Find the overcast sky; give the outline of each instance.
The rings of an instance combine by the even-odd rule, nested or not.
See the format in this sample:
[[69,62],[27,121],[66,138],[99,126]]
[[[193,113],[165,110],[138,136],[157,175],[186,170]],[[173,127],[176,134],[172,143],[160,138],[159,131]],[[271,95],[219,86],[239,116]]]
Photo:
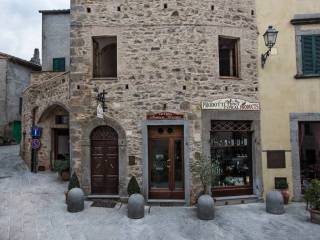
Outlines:
[[28,60],[32,57],[34,48],[39,48],[41,53],[41,15],[37,10],[50,9],[70,9],[70,0],[0,0],[0,51],[18,57]]

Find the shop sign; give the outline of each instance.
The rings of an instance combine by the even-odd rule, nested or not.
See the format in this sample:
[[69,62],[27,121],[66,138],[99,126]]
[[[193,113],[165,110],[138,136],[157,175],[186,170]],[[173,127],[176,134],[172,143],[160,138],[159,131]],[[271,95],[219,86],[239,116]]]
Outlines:
[[102,105],[99,103],[97,107],[97,118],[99,118],[103,119],[104,112],[103,109]]
[[31,146],[33,150],[37,150],[40,149],[41,145],[41,143],[39,139],[32,139]]
[[207,110],[226,110],[245,111],[259,111],[260,109],[260,104],[256,102],[251,102],[240,99],[226,98],[224,99],[219,99],[211,101],[203,101],[202,104],[202,109]]
[[168,112],[160,112],[162,113],[151,114],[147,115],[147,119],[150,120],[179,120],[184,119],[184,114],[180,114]]

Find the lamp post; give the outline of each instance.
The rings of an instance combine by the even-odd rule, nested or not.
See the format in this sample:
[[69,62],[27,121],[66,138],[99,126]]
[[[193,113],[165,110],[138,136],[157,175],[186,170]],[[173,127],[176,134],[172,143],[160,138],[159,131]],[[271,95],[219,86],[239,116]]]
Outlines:
[[278,32],[277,30],[272,27],[274,26],[269,26],[265,33],[264,32],[263,38],[264,36],[265,45],[268,49],[269,50],[265,53],[261,55],[261,60],[262,68],[264,68],[264,66],[268,57],[269,57],[271,50],[274,46],[276,43]]

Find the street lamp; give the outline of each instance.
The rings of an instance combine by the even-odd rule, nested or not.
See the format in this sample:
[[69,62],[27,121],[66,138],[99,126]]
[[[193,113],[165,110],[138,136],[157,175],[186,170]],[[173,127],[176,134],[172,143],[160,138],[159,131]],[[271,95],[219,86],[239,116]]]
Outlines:
[[261,58],[262,68],[264,68],[264,66],[268,57],[269,57],[271,50],[274,46],[276,43],[278,32],[277,30],[272,27],[274,26],[269,26],[265,33],[264,32],[263,38],[264,36],[265,45],[268,49],[268,51],[266,53],[262,54]]

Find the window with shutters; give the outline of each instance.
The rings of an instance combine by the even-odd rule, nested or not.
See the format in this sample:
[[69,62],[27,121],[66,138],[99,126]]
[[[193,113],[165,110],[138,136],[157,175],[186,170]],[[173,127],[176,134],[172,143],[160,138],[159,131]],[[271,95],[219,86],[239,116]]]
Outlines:
[[56,72],[64,72],[65,70],[65,58],[53,58],[53,71]]
[[305,76],[309,76],[320,75],[320,35],[302,35],[301,38],[301,65],[302,75]]

